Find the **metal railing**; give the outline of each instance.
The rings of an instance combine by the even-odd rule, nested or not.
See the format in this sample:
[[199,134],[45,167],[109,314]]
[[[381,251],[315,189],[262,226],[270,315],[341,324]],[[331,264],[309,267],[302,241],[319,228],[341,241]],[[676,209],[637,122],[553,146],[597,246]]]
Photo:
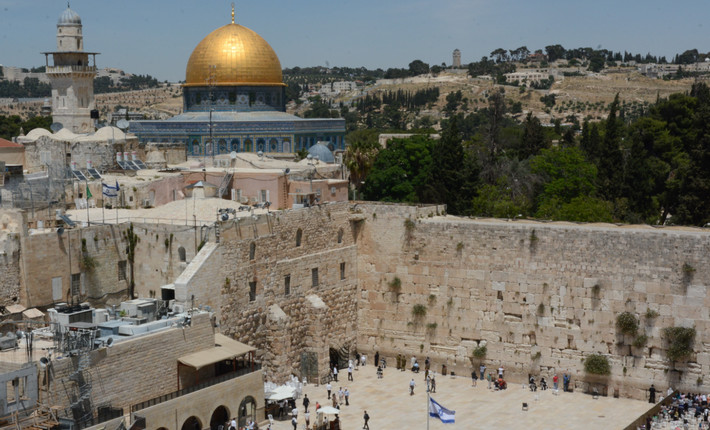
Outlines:
[[46,73],[59,73],[80,72],[94,72],[98,69],[94,66],[87,66],[69,65],[64,66],[51,66],[46,68]]
[[131,406],[131,413],[133,413],[165,402],[209,387],[233,379],[261,370],[261,363],[254,363],[253,369],[250,367],[244,368],[209,380],[197,385],[176,391],[160,396],[145,401]]
[[653,406],[625,428],[624,430],[637,430],[640,426],[645,424],[647,417],[652,417],[660,412],[663,406],[668,406],[678,394],[677,390],[670,395],[666,397],[661,401]]

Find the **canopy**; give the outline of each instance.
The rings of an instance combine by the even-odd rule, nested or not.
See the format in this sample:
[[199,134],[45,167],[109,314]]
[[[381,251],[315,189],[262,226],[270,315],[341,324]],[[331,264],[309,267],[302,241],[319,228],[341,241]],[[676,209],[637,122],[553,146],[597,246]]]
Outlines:
[[295,391],[293,387],[285,386],[279,386],[270,392],[266,394],[266,400],[280,401],[286,399],[293,398],[295,394]]
[[342,412],[338,409],[330,406],[326,406],[318,409],[317,412],[319,414],[334,414],[338,415]]
[[215,347],[186,355],[177,359],[179,362],[187,366],[192,367],[198,370],[206,366],[246,354],[251,351],[255,351],[255,348],[232,339],[222,334],[215,334]]

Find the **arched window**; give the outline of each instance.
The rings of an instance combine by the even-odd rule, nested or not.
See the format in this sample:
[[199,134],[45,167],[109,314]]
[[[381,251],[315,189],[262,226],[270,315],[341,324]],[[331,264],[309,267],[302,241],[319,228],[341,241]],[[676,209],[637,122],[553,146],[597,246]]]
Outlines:
[[224,406],[218,406],[212,414],[210,421],[210,430],[217,430],[230,420],[230,415],[228,409]]
[[282,146],[282,151],[285,153],[290,153],[291,151],[291,145],[289,140],[284,140]]
[[202,425],[199,419],[200,418],[198,418],[194,416],[190,416],[183,424],[181,430],[200,430],[202,429]]
[[238,422],[239,427],[244,426],[250,421],[256,421],[256,402],[254,398],[250,396],[246,396],[242,401],[239,407]]
[[265,150],[265,140],[261,138],[257,140],[257,152],[259,151],[264,152]]
[[254,242],[253,241],[250,245],[249,254],[249,259],[254,261],[255,257],[256,246]]
[[302,230],[303,229],[299,228],[296,233],[296,247],[300,247],[301,246],[302,236]]
[[218,154],[223,154],[227,152],[226,140],[224,139],[220,139],[218,143],[219,143],[218,148]]
[[231,151],[238,152],[239,150],[239,139],[232,139],[231,143],[230,148]]
[[278,143],[277,139],[273,138],[271,138],[269,144],[269,151],[272,152],[277,152],[278,147]]
[[338,244],[342,243],[343,238],[343,234],[344,234],[342,227],[341,229],[339,229],[337,236],[337,242]]
[[182,262],[186,262],[186,253],[185,248],[181,246],[181,247],[178,248],[179,261]]
[[243,151],[246,152],[253,152],[253,147],[252,140],[250,139],[246,139],[244,142],[244,147]]

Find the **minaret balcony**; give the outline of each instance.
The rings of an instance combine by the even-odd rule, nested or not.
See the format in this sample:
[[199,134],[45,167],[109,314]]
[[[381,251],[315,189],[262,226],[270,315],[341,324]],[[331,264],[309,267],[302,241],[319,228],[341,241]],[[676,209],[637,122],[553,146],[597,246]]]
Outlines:
[[46,73],[67,73],[82,72],[86,72],[95,73],[97,70],[96,66],[90,66],[68,65],[64,65],[60,66],[50,66],[46,68]]

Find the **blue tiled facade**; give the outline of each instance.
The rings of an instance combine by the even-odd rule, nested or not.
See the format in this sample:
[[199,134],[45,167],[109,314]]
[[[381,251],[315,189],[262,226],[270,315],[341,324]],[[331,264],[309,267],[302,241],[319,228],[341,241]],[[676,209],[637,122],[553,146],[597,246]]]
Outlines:
[[[183,87],[184,113],[167,120],[143,120],[130,122],[130,132],[136,135],[140,143],[168,143],[185,145],[188,156],[214,155],[239,152],[290,153],[308,148],[320,141],[326,141],[332,151],[345,150],[345,119],[304,119],[285,113],[284,86],[241,86],[237,87]],[[212,128],[212,144],[210,144],[210,124]],[[213,97],[210,103],[210,91]]]

